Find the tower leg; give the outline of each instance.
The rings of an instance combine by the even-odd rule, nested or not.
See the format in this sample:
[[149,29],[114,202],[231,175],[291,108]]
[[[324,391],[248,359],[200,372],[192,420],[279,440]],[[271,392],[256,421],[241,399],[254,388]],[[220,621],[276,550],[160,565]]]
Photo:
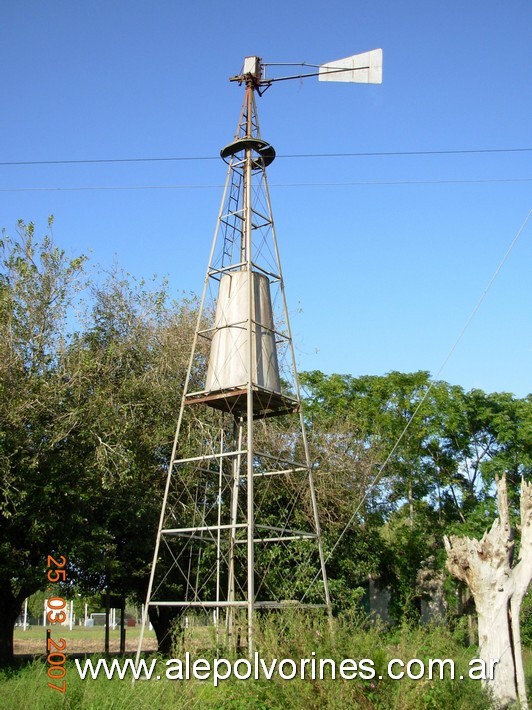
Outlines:
[[[235,546],[236,528],[238,513],[238,503],[240,476],[240,471],[242,455],[239,453],[233,458],[232,465],[232,478],[230,528],[228,559],[228,589],[227,598],[230,603],[234,602],[236,598],[235,591]],[[229,646],[234,646],[235,641],[234,636],[234,617],[235,611],[232,606],[227,606],[226,619],[228,640]],[[242,449],[243,433],[243,423],[241,417],[234,422],[233,432],[236,445],[236,451],[240,452]]]

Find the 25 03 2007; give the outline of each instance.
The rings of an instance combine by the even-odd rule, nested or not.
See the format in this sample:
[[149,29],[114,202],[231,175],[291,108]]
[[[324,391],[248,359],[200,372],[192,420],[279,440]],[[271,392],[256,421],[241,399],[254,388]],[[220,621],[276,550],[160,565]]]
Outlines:
[[[56,640],[52,639],[51,630],[47,631],[47,660],[48,666],[47,675],[53,682],[48,682],[49,687],[62,693],[66,693],[66,641],[63,637]],[[47,559],[47,577],[49,582],[53,583],[66,582],[66,568],[67,560],[63,555],[59,555],[59,561],[50,554]],[[47,600],[47,621],[51,624],[62,623],[67,619],[65,610],[67,603],[63,597],[53,596]],[[62,681],[59,686],[56,681]]]

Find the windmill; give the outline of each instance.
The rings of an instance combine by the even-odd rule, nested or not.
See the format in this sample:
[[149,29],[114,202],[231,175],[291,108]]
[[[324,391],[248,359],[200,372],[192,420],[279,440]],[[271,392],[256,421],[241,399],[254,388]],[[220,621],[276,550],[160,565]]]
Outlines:
[[323,65],[302,64],[311,72],[294,76],[266,78],[266,68],[289,65],[266,64],[258,57],[245,57],[242,73],[230,79],[246,89],[234,140],[221,150],[221,158],[228,164],[227,177],[207,268],[166,483],[137,656],[138,663],[149,607],[184,615],[211,614],[217,633],[226,633],[230,641],[242,637],[250,655],[253,651],[256,611],[300,607],[323,608],[330,614],[331,606],[318,513],[314,477],[302,408],[281,266],[265,170],[275,159],[275,149],[261,137],[256,101],[274,82],[317,75],[320,81],[381,83],[382,51],[378,49]]

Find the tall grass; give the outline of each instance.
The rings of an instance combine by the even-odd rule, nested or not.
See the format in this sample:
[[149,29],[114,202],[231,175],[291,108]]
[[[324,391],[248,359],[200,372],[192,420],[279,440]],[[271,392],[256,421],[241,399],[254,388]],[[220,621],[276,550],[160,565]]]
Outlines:
[[[272,615],[258,624],[257,643],[260,654],[268,665],[272,659],[330,658],[337,662],[336,678],[326,669],[324,680],[312,680],[307,666],[307,677],[284,680],[276,672],[270,681],[264,678],[241,680],[230,678],[213,687],[213,680],[139,680],[132,685],[130,678],[109,680],[102,675],[97,679],[80,679],[73,661],[68,661],[66,694],[48,688],[47,665],[41,661],[0,673],[0,708],[7,710],[51,710],[68,708],[84,710],[174,710],[200,708],[243,710],[330,709],[353,708],[385,710],[395,708],[413,710],[424,708],[438,710],[445,708],[469,710],[487,710],[489,701],[479,682],[467,679],[468,664],[477,649],[465,649],[444,627],[402,627],[390,633],[348,617],[337,619],[331,629],[324,619],[294,613],[291,617]],[[394,658],[406,661],[416,657],[427,664],[430,658],[454,659],[457,677],[431,680],[391,680],[386,672],[388,662]],[[183,658],[187,648],[193,656],[211,659],[218,655],[233,661],[245,655],[245,651],[236,652],[209,647],[208,633],[200,640],[186,637],[175,651],[176,658]],[[376,678],[344,680],[338,674],[340,661],[347,659],[372,659],[376,672]]]

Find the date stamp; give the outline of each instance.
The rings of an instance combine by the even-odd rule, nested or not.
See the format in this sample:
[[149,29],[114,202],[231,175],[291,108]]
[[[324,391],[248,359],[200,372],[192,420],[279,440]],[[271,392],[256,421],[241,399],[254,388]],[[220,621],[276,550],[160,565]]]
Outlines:
[[[66,641],[63,637],[56,640],[52,639],[51,630],[47,630],[47,659],[48,667],[47,674],[50,679],[48,687],[65,694],[66,690]],[[47,620],[50,624],[63,623],[66,619],[67,615],[65,610],[67,603],[63,597],[53,596],[47,600],[48,611]],[[59,561],[49,554],[47,561],[48,570],[47,575],[48,581],[52,583],[66,582],[66,567],[67,559],[60,554]],[[55,683],[62,680],[61,686]]]

